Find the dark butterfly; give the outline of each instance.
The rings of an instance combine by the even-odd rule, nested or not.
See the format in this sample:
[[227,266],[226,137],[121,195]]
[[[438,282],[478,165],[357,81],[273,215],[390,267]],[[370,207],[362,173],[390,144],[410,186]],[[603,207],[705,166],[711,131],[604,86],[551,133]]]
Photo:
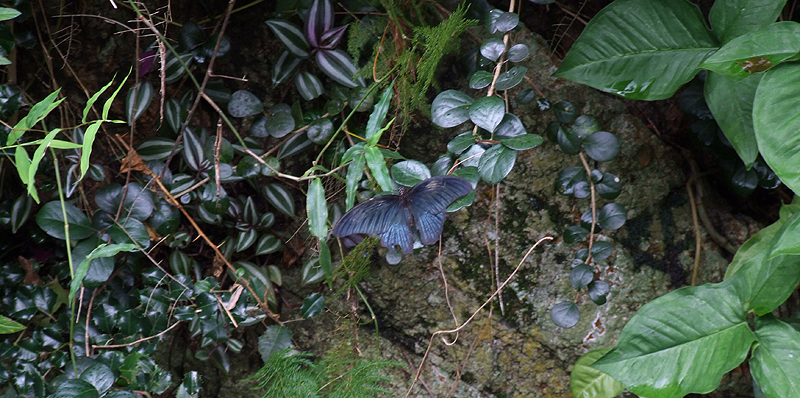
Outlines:
[[461,177],[451,176],[438,176],[424,180],[408,190],[401,188],[399,195],[385,195],[372,198],[355,206],[338,221],[332,232],[334,236],[341,237],[357,234],[377,235],[383,246],[392,249],[396,244],[406,254],[412,252],[414,239],[412,228],[418,230],[420,241],[425,245],[433,244],[438,240],[442,232],[445,218],[446,208],[456,200],[472,191],[472,184]]

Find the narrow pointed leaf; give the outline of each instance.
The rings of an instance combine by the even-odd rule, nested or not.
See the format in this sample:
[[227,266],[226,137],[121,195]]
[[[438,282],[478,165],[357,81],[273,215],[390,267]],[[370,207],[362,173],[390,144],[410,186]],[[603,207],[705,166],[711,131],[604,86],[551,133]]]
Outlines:
[[357,70],[352,58],[348,54],[341,50],[329,50],[321,49],[315,54],[315,59],[320,69],[327,75],[336,82],[348,88],[354,88],[360,86],[354,78]]
[[309,229],[312,235],[321,239],[324,239],[328,231],[327,218],[328,220],[327,205],[325,198],[325,192],[321,181],[318,177],[310,183],[307,195],[307,210],[309,222]]
[[147,81],[142,81],[128,91],[126,99],[126,108],[127,122],[130,125],[143,114],[151,102],[154,94],[154,90],[152,84]]
[[284,45],[289,52],[296,57],[301,58],[305,58],[309,56],[310,45],[306,38],[297,26],[287,21],[278,19],[266,20],[267,26],[271,29],[273,33]]

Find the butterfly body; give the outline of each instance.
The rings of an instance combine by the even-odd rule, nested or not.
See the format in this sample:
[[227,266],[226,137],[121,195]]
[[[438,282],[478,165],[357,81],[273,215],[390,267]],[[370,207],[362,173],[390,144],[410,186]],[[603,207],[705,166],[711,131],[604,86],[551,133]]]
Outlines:
[[342,237],[357,234],[365,234],[374,235],[380,238],[382,245],[390,249],[399,246],[403,253],[410,253],[413,249],[414,235],[412,231],[417,231],[421,242],[426,246],[437,242],[442,232],[447,207],[457,199],[469,193],[473,186],[465,179],[453,176],[437,176],[425,180],[407,190],[401,188],[399,195],[385,195],[372,198],[355,206],[338,221],[333,231],[333,236]]

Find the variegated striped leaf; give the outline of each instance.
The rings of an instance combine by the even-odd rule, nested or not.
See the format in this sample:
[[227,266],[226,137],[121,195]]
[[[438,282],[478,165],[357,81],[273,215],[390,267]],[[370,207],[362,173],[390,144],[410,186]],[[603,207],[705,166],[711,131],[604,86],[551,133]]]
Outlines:
[[274,208],[290,217],[295,217],[295,208],[294,199],[290,192],[287,188],[280,184],[272,183],[273,184],[268,184],[263,188],[262,193],[267,200]]

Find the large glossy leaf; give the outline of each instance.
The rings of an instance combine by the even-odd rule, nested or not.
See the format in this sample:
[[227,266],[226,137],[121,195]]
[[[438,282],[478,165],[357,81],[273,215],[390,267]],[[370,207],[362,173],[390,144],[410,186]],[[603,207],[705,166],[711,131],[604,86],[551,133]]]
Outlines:
[[321,239],[324,239],[328,231],[327,219],[328,221],[327,206],[325,198],[325,192],[320,179],[316,178],[309,184],[309,188],[307,194],[307,210],[309,225],[309,229],[312,235]]
[[764,159],[785,185],[796,193],[800,193],[800,170],[797,166],[800,162],[800,132],[800,65],[792,63],[781,65],[772,69],[766,73],[756,91],[753,107],[753,121],[755,134],[759,149]]
[[95,201],[98,207],[104,211],[111,214],[116,214],[120,207],[122,201],[122,209],[121,218],[131,217],[143,221],[150,217],[154,209],[154,198],[152,193],[148,188],[137,182],[133,182],[127,185],[127,189],[116,183],[109,184],[99,189],[95,195]]
[[496,184],[503,180],[513,168],[517,156],[517,152],[503,145],[495,145],[484,152],[480,159],[478,168],[481,177],[487,184]]
[[258,338],[258,349],[263,361],[266,362],[273,354],[282,350],[293,346],[291,339],[291,332],[286,326],[272,325]]
[[763,318],[759,318],[756,324],[755,334],[759,343],[753,351],[753,356],[749,363],[751,371],[756,382],[767,397],[795,397],[800,396],[800,351],[800,333],[791,326],[772,317],[768,316]]
[[763,74],[751,76],[737,82],[725,76],[711,72],[707,74],[704,90],[706,101],[716,121],[748,169],[752,166],[758,155],[758,146],[753,127],[753,103],[757,87],[762,78]]
[[267,25],[275,35],[286,47],[289,52],[296,57],[301,58],[305,58],[309,56],[310,44],[301,31],[297,26],[287,21],[279,19],[266,20]]
[[105,393],[114,383],[116,379],[110,367],[102,363],[96,363],[89,367],[80,374],[80,379],[92,384],[98,392]]
[[501,99],[492,95],[491,97],[482,97],[475,101],[469,108],[468,114],[473,123],[482,128],[490,132],[494,132],[505,116],[505,102]]
[[735,38],[720,48],[717,52],[706,59],[699,67],[711,70],[738,80],[748,77],[755,73],[761,72],[784,61],[800,52],[800,24],[791,21],[787,21],[769,25],[762,29]]
[[623,385],[609,376],[589,366],[598,359],[607,353],[611,349],[599,349],[590,351],[579,358],[573,367],[570,377],[570,386],[573,397],[578,398],[610,398],[615,397],[625,389]]
[[[61,203],[58,201],[52,201],[47,203],[41,208],[37,214],[36,219],[37,224],[46,232],[53,237],[60,239],[66,239],[65,230],[65,222],[62,213]],[[64,207],[66,211],[66,217],[69,224],[69,238],[72,240],[78,240],[86,238],[93,234],[94,230],[87,216],[71,203],[64,203]]]
[[716,40],[706,26],[702,15],[696,6],[684,0],[617,0],[599,12],[588,24],[565,58],[554,76],[569,79],[608,92],[632,99],[654,100],[668,98],[683,84],[689,81],[696,73],[698,65],[710,54],[718,48]]
[[480,52],[482,56],[492,61],[497,61],[500,56],[505,50],[505,45],[502,39],[496,38],[492,38],[485,41],[480,47]]
[[468,120],[469,118],[469,107],[475,101],[470,97],[461,91],[455,90],[447,90],[438,94],[432,103],[431,112],[431,119],[433,123],[441,127],[446,128],[454,127]]
[[315,59],[320,69],[327,75],[336,82],[346,87],[353,88],[360,86],[354,79],[357,69],[351,57],[343,51],[338,49],[330,50],[321,49],[315,54]]
[[720,42],[726,42],[738,36],[758,30],[776,21],[787,0],[727,0],[725,1],[715,1],[709,14],[709,20],[714,33]]
[[99,394],[95,387],[91,384],[83,380],[77,379],[68,379],[59,385],[54,394],[49,397],[54,398],[95,398],[99,397]]
[[431,173],[427,166],[416,160],[408,160],[400,162],[393,165],[391,169],[392,178],[400,185],[407,187],[411,187],[431,177]]
[[635,314],[624,328],[614,349],[591,366],[619,381],[635,394],[648,397],[682,397],[690,393],[707,393],[717,388],[723,375],[743,362],[754,339],[746,321],[747,311],[729,282],[682,288],[647,303]]

